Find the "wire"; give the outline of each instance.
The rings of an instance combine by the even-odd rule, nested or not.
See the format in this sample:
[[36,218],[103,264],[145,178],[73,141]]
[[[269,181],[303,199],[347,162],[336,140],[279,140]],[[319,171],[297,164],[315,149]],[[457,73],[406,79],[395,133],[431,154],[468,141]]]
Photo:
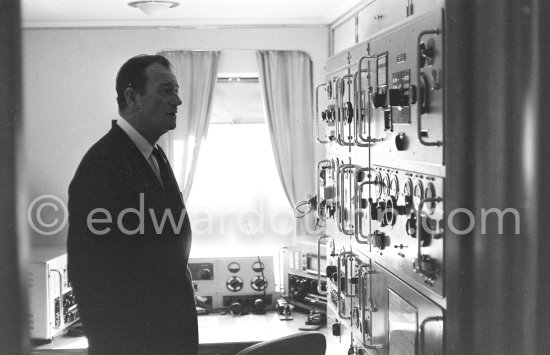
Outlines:
[[[302,218],[306,216],[311,211],[316,209],[317,203],[317,196],[313,196],[309,194],[305,196],[305,200],[304,200],[297,202],[294,208],[294,216],[297,218]],[[302,209],[303,206],[306,206],[305,209]]]

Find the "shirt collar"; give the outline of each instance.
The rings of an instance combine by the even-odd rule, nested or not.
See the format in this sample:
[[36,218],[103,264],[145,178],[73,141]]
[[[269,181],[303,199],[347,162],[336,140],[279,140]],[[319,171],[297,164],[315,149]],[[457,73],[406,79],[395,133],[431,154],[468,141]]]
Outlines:
[[122,117],[116,121],[118,126],[127,134],[145,158],[147,160],[148,160],[154,148],[132,125]]

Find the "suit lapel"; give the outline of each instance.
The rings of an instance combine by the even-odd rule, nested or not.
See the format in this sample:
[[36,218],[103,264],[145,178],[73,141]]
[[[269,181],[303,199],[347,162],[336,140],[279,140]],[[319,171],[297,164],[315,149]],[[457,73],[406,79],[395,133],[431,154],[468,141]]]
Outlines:
[[180,208],[185,208],[175,178],[170,168],[170,175],[169,179],[173,180],[173,184],[176,190],[175,194],[169,194],[161,184],[143,155],[135,145],[130,138],[118,125],[114,124],[111,131],[119,145],[119,151],[122,155],[121,159],[126,162],[125,167],[131,175],[135,182],[138,190],[145,192],[146,198],[154,200],[149,202],[153,202],[157,205],[164,208],[169,203],[175,207]]

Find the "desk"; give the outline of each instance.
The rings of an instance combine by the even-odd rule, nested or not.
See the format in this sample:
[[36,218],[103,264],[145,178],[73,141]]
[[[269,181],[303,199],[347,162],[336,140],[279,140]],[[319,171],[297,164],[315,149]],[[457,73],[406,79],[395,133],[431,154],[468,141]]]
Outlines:
[[[269,312],[264,315],[256,315],[252,314],[235,317],[229,314],[221,314],[217,313],[206,315],[200,315],[198,319],[199,329],[200,355],[232,355],[244,348],[255,343],[281,337],[299,332],[299,328],[305,325],[306,315],[296,312],[292,314],[294,319],[281,321],[275,312]],[[30,354],[37,355],[87,355],[87,339],[83,337],[71,337],[64,335],[56,338],[52,343],[36,347]],[[343,339],[341,344],[338,338],[333,337],[329,329],[325,326],[317,331],[324,333],[327,340],[327,355],[339,354],[346,354],[349,346],[349,339]]]

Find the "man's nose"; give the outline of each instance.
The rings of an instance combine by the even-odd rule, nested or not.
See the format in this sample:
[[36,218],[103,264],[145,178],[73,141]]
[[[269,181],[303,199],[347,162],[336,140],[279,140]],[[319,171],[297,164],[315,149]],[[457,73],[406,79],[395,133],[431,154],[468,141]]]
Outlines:
[[182,103],[182,101],[179,95],[176,95],[176,100],[174,104],[176,106],[180,106]]

